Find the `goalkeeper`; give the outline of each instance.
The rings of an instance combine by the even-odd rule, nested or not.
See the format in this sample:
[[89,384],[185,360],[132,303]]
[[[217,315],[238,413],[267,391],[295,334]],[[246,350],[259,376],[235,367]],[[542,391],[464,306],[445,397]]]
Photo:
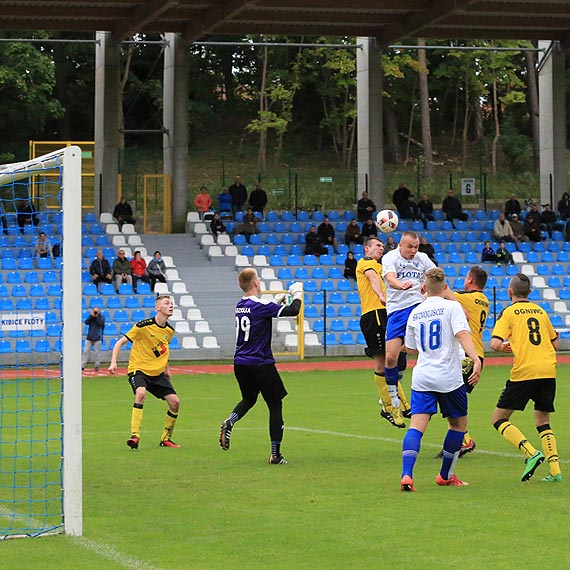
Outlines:
[[278,317],[293,317],[299,314],[303,298],[303,284],[299,282],[293,283],[288,290],[293,299],[290,304],[283,304],[287,298],[286,294],[278,294],[274,300],[266,301],[260,299],[261,286],[256,270],[251,267],[241,271],[238,276],[238,283],[243,292],[243,297],[238,301],[235,312],[236,334],[236,348],[234,358],[234,372],[243,398],[235,407],[227,419],[222,422],[220,431],[219,444],[223,450],[228,450],[233,427],[255,404],[260,392],[269,410],[269,429],[271,444],[270,464],[287,464],[281,453],[281,445],[283,434],[282,400],[288,394],[275,365],[275,360],[271,349],[272,331],[272,319]]

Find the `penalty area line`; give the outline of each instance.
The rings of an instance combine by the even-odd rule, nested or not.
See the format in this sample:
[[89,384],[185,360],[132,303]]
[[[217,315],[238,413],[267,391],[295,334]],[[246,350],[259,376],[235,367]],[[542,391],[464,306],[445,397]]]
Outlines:
[[93,552],[100,557],[117,564],[122,567],[131,570],[162,570],[162,569],[150,563],[128,556],[109,545],[104,543],[82,537],[77,537],[72,540],[80,546]]

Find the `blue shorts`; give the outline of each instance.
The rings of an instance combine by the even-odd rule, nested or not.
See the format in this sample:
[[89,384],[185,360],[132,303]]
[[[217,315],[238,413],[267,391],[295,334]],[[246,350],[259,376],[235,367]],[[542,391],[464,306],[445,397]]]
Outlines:
[[428,414],[432,415],[437,413],[438,405],[441,412],[442,417],[459,418],[467,415],[468,411],[468,406],[467,393],[464,384],[454,391],[446,393],[431,391],[416,391],[412,389],[411,400],[411,406],[412,414]]
[[386,333],[386,341],[401,337],[403,339],[405,335],[408,318],[411,312],[419,303],[410,307],[389,313],[387,316]]

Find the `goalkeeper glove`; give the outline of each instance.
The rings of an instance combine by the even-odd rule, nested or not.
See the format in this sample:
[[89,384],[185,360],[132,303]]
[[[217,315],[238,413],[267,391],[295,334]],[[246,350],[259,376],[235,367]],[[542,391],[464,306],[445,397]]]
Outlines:
[[275,294],[274,301],[277,304],[286,304],[288,295],[287,293],[280,293],[276,295]]
[[472,359],[467,356],[462,359],[461,363],[462,367],[462,373],[467,376],[471,374],[473,370],[474,363]]
[[301,282],[296,282],[292,284],[291,284],[289,288],[289,293],[293,298],[294,299],[302,300],[303,298],[303,283]]

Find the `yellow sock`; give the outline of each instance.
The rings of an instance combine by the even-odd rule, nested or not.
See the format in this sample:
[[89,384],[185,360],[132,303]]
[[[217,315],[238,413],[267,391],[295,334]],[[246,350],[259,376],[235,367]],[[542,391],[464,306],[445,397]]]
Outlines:
[[135,403],[132,408],[131,425],[131,435],[140,438],[140,428],[142,421],[143,413],[143,409],[142,404],[137,404]]
[[400,400],[401,404],[401,407],[402,411],[406,411],[410,409],[410,405],[409,404],[402,386],[401,387],[401,382],[398,382],[398,396]]
[[173,413],[168,409],[164,429],[162,434],[161,441],[170,440],[178,415]]
[[384,409],[388,412],[391,412],[392,408],[391,398],[390,398],[386,381],[384,376],[374,371],[374,380],[376,384],[380,398],[383,404]]
[[504,421],[499,427],[499,433],[509,442],[516,447],[520,449],[527,458],[531,457],[536,453],[536,449],[528,441],[518,428],[508,421]]
[[463,445],[467,445],[471,442],[471,438],[469,434],[469,432],[466,432],[464,436],[463,443]]
[[541,432],[540,431],[541,444],[549,466],[550,474],[555,476],[561,473],[557,448],[556,439],[551,429],[547,429]]

